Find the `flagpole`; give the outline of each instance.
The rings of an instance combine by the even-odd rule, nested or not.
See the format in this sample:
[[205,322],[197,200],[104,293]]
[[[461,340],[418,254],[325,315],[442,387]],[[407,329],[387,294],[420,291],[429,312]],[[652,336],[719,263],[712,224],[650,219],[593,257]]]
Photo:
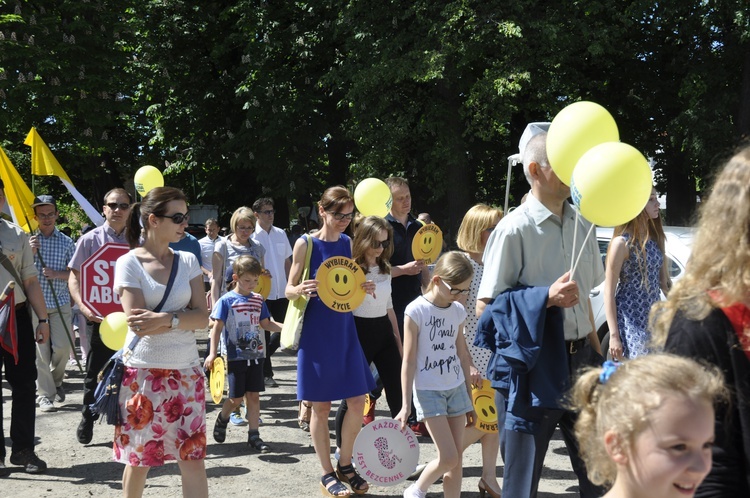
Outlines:
[[[80,372],[82,373],[83,369],[81,365],[75,350],[75,346],[71,337],[69,329],[64,319],[61,321],[65,329],[66,335],[71,346],[73,354]],[[59,316],[63,317],[58,297],[50,278],[45,278],[50,288]],[[41,254],[41,250],[37,250],[36,255],[38,256],[43,269],[47,267]],[[28,217],[25,217],[28,226],[30,226]],[[51,346],[51,337],[50,339],[50,348]]]

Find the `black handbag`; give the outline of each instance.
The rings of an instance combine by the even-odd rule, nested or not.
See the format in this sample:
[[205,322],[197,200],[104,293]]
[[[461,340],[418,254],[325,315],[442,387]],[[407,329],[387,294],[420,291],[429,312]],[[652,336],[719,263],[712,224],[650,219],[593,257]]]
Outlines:
[[[124,361],[128,359],[141,337],[136,335],[128,346],[117,351],[107,362],[97,376],[98,383],[94,393],[95,401],[89,405],[92,414],[104,417],[108,425],[121,425],[122,419],[119,403],[119,396],[125,367]],[[163,306],[172,288],[177,270],[179,255],[179,251],[174,251],[174,256],[169,278],[163,298],[153,311],[159,312]]]

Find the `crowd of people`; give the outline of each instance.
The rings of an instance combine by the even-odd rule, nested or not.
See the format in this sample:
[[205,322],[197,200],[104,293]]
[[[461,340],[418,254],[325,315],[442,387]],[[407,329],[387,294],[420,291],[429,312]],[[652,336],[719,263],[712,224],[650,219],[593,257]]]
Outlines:
[[[415,219],[407,179],[386,178],[393,202],[386,217],[357,216],[353,195],[341,185],[325,189],[315,209],[319,227],[292,241],[274,223],[274,200],[265,197],[232,212],[229,234],[221,237],[218,219],[205,221],[206,238],[189,237],[187,197],[177,188],[156,187],[135,204],[126,189],[113,189],[103,197],[104,224],[73,241],[55,227],[58,210],[53,196],[39,195],[32,204],[39,229],[30,238],[17,225],[0,220],[0,283],[16,282],[6,335],[12,335],[17,347],[0,349],[6,378],[12,389],[10,463],[29,473],[45,473],[47,466],[34,452],[34,410],[51,411],[64,400],[63,375],[72,350],[73,304],[85,321],[79,326],[86,367],[82,414],[75,436],[82,445],[90,443],[98,415],[91,410],[98,373],[114,352],[101,337],[101,317],[82,300],[82,267],[105,243],[127,245],[130,250],[116,261],[113,286],[127,318],[127,353],[119,399],[122,422],[114,427],[114,459],[124,464],[123,495],[141,497],[150,468],[174,459],[181,471],[184,496],[208,496],[205,462],[209,431],[216,443],[224,443],[229,425],[248,427],[248,449],[262,454],[274,450],[259,432],[260,393],[277,386],[272,365],[289,302],[304,297],[307,302],[297,358],[297,395],[320,467],[320,489],[327,497],[367,493],[371,484],[360,475],[353,457],[354,441],[383,391],[391,417],[434,442],[438,457],[420,466],[403,496],[421,498],[441,477],[444,497],[460,497],[463,451],[479,440],[482,454],[480,496],[536,497],[548,444],[559,427],[582,497],[698,496],[703,497],[750,496],[750,171],[750,147],[736,154],[718,174],[709,198],[701,205],[694,246],[685,276],[672,287],[667,271],[657,192],[635,219],[615,229],[604,265],[595,239],[575,238],[590,227],[569,202],[570,191],[548,164],[544,131],[525,143],[522,169],[531,188],[523,203],[508,214],[481,203],[466,212],[455,240],[458,250],[445,250],[433,267],[412,256],[412,242],[419,229],[432,221],[425,212]],[[351,312],[332,311],[319,297],[318,268],[329,257],[351,257],[365,274],[363,303]],[[227,363],[228,397],[213,422],[206,422],[206,372],[222,356]],[[498,432],[479,431],[470,392],[487,381],[494,387]],[[592,289],[603,282],[610,350],[602,352],[588,296]],[[206,358],[200,358],[194,331],[210,328]],[[339,401],[335,422],[336,443],[332,452],[329,429],[332,404]],[[4,431],[0,435],[0,476],[6,475]],[[254,291],[261,279],[268,282],[267,298]],[[503,459],[502,487],[498,478],[498,455]],[[6,200],[0,182],[0,205]]]

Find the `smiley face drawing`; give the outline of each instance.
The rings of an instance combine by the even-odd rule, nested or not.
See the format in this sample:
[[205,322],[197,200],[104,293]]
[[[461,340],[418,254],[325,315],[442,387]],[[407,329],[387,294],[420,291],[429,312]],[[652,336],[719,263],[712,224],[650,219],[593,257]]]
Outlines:
[[494,393],[489,380],[483,379],[481,387],[478,389],[472,385],[472,399],[475,411],[477,415],[477,421],[475,427],[484,432],[491,433],[496,433],[498,429],[498,421],[497,412],[494,400]]
[[319,268],[315,278],[319,282],[318,289],[318,295],[322,302],[334,311],[343,312],[351,311],[359,306],[365,298],[365,292],[361,286],[365,281],[365,275],[362,269],[354,260],[344,257],[333,257],[324,261]]
[[421,260],[428,264],[433,264],[441,253],[443,242],[443,235],[441,230],[436,224],[426,224],[416,233],[412,242],[412,254],[415,260]]
[[261,274],[259,278],[256,288],[252,291],[259,294],[265,299],[267,299],[271,289],[271,278],[266,274]]

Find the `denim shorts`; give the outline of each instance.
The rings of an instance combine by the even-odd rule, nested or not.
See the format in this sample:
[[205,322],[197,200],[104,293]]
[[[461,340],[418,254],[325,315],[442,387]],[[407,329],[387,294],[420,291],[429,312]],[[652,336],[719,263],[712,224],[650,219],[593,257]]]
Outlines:
[[416,411],[416,416],[418,421],[433,417],[440,416],[454,417],[462,415],[473,410],[473,406],[465,385],[463,383],[455,388],[447,390],[415,390],[413,394],[413,400]]

